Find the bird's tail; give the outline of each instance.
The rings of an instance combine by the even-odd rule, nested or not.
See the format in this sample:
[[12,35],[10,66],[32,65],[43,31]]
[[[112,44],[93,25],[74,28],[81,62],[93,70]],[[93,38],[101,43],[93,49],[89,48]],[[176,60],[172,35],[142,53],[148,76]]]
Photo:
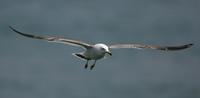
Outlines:
[[82,51],[81,53],[72,53],[72,55],[80,59],[84,60],[88,59],[83,55]]

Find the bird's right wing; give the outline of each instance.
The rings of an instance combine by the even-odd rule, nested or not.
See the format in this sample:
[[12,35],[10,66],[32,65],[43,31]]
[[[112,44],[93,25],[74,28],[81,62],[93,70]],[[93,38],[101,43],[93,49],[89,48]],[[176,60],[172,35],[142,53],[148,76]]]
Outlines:
[[143,49],[151,49],[158,50],[169,51],[173,51],[185,49],[190,47],[194,44],[189,44],[174,46],[159,46],[149,45],[135,44],[113,44],[115,45],[110,45],[109,48],[113,49],[128,48]]
[[10,25],[9,27],[10,29],[17,33],[26,37],[37,39],[40,39],[45,40],[51,42],[61,43],[75,46],[80,46],[87,49],[91,47],[91,45],[80,41],[69,39],[62,38],[58,37],[49,37],[45,36],[47,37],[35,35],[19,32],[21,31],[18,31],[12,27]]

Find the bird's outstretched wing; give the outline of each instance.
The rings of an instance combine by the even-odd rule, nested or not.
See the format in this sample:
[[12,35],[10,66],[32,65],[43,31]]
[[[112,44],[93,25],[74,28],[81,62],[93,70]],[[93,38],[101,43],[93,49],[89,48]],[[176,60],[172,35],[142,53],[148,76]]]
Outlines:
[[194,44],[188,44],[176,46],[158,46],[148,45],[134,44],[113,44],[115,45],[110,45],[109,48],[113,49],[128,48],[143,49],[153,49],[158,50],[169,51],[173,51],[185,49],[190,47]]
[[91,45],[80,41],[68,39],[57,37],[51,37],[45,36],[47,37],[43,36],[33,35],[31,34],[23,33],[17,30],[10,26],[9,27],[10,29],[15,32],[26,37],[37,39],[47,40],[45,41],[60,43],[67,44],[75,46],[80,46],[87,49],[91,47]]

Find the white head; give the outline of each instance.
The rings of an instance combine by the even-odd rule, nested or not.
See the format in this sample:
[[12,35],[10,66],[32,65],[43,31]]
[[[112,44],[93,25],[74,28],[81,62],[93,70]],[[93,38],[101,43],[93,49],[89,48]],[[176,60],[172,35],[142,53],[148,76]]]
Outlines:
[[108,46],[104,44],[100,43],[99,44],[95,44],[94,46],[105,53],[109,53],[107,54],[112,55],[111,51],[110,51]]

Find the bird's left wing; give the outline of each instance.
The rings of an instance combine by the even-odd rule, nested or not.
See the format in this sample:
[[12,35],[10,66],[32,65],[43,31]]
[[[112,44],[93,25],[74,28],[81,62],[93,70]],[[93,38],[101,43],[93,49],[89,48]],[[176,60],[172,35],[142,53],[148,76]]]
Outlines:
[[174,46],[159,46],[149,45],[135,44],[113,44],[115,45],[110,45],[109,48],[113,49],[128,48],[143,49],[153,49],[158,50],[169,51],[173,51],[185,49],[190,47],[194,44],[189,44]]
[[58,37],[54,37],[42,36],[35,35],[24,33],[21,32],[17,30],[10,26],[9,27],[10,29],[17,33],[26,37],[37,39],[46,40],[46,41],[60,43],[67,44],[75,46],[80,46],[87,49],[91,47],[91,45],[80,41],[69,39],[62,38]]

